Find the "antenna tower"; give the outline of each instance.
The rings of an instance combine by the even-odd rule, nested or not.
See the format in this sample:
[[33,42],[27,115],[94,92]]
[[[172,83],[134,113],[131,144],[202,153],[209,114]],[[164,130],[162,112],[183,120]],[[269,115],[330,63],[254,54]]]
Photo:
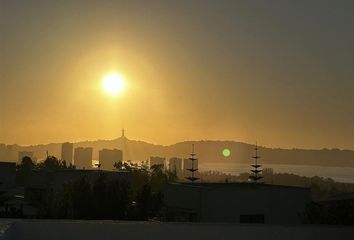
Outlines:
[[254,159],[255,163],[250,166],[252,167],[251,172],[252,172],[249,178],[252,182],[256,183],[264,177],[260,175],[263,173],[262,172],[262,168],[261,170],[262,165],[258,164],[258,160],[260,157],[258,155],[258,146],[256,142],[255,149],[255,156],[251,157]]
[[186,179],[191,180],[189,181],[193,182],[199,179],[198,177],[195,177],[195,172],[199,169],[194,167],[194,162],[197,160],[196,155],[194,152],[194,144],[192,144],[192,153],[190,155],[189,159],[191,162],[191,168],[186,169],[191,172],[191,176],[190,177],[186,177]]

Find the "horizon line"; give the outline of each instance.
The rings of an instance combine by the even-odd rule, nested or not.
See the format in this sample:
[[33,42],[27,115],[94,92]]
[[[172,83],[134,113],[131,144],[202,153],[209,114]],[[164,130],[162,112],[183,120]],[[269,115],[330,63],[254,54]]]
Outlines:
[[[179,141],[169,144],[163,144],[153,143],[148,141],[142,140],[130,139],[125,136],[121,136],[111,139],[101,139],[81,140],[73,141],[51,142],[47,143],[27,144],[29,145],[23,144],[14,143],[12,144],[4,143],[0,142],[0,144],[4,144],[4,145],[24,147],[24,148],[29,147],[34,147],[44,145],[58,144],[69,143],[78,144],[86,142],[109,141],[113,141],[118,140],[122,138],[124,138],[130,141],[135,141],[153,145],[158,146],[167,147],[181,143],[188,142],[201,142],[205,141],[220,142],[231,142],[244,144],[251,145],[255,145],[256,140],[255,143],[250,143],[245,141],[237,140],[233,140],[209,139],[189,140],[185,140]],[[328,148],[329,147],[316,148],[294,147],[285,147],[273,146],[259,145],[259,147],[264,148],[272,149],[291,150],[329,150],[350,151],[354,151],[354,149],[350,149],[334,147]]]

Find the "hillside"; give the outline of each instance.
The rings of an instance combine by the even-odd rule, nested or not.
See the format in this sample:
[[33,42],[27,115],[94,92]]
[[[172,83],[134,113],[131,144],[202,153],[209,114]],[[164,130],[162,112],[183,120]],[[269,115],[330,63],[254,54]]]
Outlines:
[[[191,151],[191,145],[195,143],[195,150],[199,159],[200,163],[206,162],[210,163],[215,162],[224,162],[249,163],[254,153],[254,146],[249,144],[232,141],[190,141],[182,142],[167,146],[150,144],[142,141],[130,140],[125,137],[121,137],[113,140],[103,140],[79,142],[75,143],[73,147],[94,147],[94,153],[93,160],[98,159],[98,151],[104,148],[110,149],[115,148],[122,149],[124,153],[124,160],[142,161],[147,159],[151,156],[175,157],[188,158]],[[347,167],[354,167],[354,151],[350,150],[329,149],[315,150],[293,149],[284,149],[260,147],[259,154],[263,163],[274,164],[292,164],[311,165]],[[39,160],[44,159],[47,151],[51,154],[60,158],[61,144],[53,144],[23,147],[15,145],[14,148],[17,151],[33,151]],[[224,148],[230,149],[231,155],[227,158],[223,157],[222,152]]]

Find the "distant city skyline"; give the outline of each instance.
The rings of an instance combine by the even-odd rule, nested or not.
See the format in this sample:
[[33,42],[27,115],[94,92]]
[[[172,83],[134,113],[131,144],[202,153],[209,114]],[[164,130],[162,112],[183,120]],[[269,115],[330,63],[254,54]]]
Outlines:
[[[71,141],[67,140],[55,142],[43,142],[27,144],[25,143],[23,144],[15,142],[16,143],[8,143],[0,142],[0,144],[4,144],[8,146],[15,145],[21,146],[23,147],[36,146],[52,144],[62,144],[69,143],[74,144],[87,142],[106,141],[111,141],[117,139],[119,139],[123,136],[119,136],[108,139],[110,138],[103,139],[105,138],[100,138],[72,140]],[[183,142],[187,142],[210,141],[223,141],[238,142],[253,145],[260,141],[256,140],[253,142],[249,142],[238,139],[211,139],[213,138],[207,139],[182,139],[179,141],[168,143],[167,144],[154,142],[144,139],[139,139],[131,138],[129,135],[128,138],[130,140],[137,141],[141,141],[150,144],[162,146],[169,146]],[[269,148],[292,149],[315,150],[327,149],[329,150],[333,149],[348,150],[354,151],[354,147],[350,148],[345,148],[330,146],[323,146],[313,147],[305,146],[301,147],[297,146],[292,146],[268,145],[263,143],[259,146]],[[128,137],[124,135],[125,139]]]
[[231,140],[249,143],[259,142],[262,146],[288,148],[320,149],[327,148],[354,149],[354,1],[272,1],[253,0],[249,1],[83,1],[5,1],[0,2],[0,143],[26,145],[71,142],[102,139],[114,139],[120,136],[122,126],[126,129],[128,138],[156,144],[168,145],[187,140]]

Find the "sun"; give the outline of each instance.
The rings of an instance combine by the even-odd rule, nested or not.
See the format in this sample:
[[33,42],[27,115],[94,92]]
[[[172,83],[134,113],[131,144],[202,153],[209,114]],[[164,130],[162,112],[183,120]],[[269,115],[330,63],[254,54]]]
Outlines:
[[122,92],[122,91],[125,87],[125,80],[123,76],[119,74],[115,73],[110,73],[103,78],[102,83],[104,91],[108,94],[113,95],[117,95]]

